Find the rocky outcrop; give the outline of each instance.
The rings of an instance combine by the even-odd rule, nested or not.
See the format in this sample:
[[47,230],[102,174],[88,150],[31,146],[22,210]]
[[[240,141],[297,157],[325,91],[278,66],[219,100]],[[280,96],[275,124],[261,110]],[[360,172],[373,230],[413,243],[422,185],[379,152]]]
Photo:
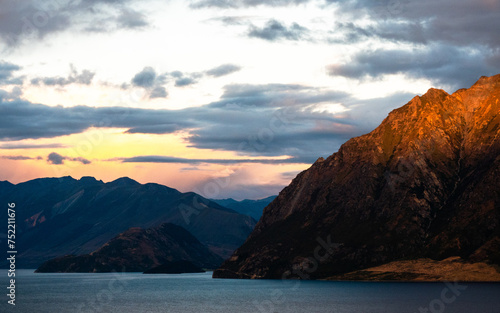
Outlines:
[[461,89],[450,95],[443,90],[431,89],[425,94],[414,98],[404,106],[395,110],[371,133],[349,140],[335,153],[326,159],[320,158],[307,170],[299,174],[264,211],[263,216],[245,243],[213,275],[218,278],[324,278],[403,259],[409,260],[423,258],[439,260],[458,255],[466,261],[500,263],[497,249],[500,236],[500,75],[491,77],[483,77],[469,89]]
[[[53,259],[42,264],[35,272],[142,272],[179,261],[187,262],[195,267],[216,268],[224,260],[210,251],[185,229],[173,224],[166,223],[154,228],[148,229],[132,228],[114,238],[95,251],[89,254],[77,256],[70,255]],[[182,268],[176,265],[175,270],[179,271]]]

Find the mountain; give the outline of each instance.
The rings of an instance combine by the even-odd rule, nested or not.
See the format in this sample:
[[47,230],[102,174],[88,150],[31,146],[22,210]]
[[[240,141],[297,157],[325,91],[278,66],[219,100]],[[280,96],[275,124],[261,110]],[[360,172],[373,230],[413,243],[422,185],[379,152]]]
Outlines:
[[[131,228],[112,239],[97,250],[89,254],[76,256],[70,255],[56,258],[43,263],[35,272],[141,272],[167,265],[172,268],[171,262],[175,262],[174,265],[182,265],[176,262],[184,261],[195,267],[214,268],[220,265],[223,260],[212,252],[185,229],[174,224],[166,223],[154,228],[142,229],[137,227]],[[181,266],[176,266],[175,270],[182,270]]]
[[247,199],[240,201],[235,200],[231,198],[225,199],[212,199],[210,200],[224,207],[232,209],[241,214],[247,215],[252,217],[257,221],[260,219],[263,213],[263,209],[273,201],[277,196],[271,196],[266,198],[257,200],[251,200]]
[[[109,183],[104,183],[91,177],[84,177],[79,180],[68,177],[59,178],[42,178],[14,185],[5,183],[0,184],[0,201],[4,203],[16,202],[16,211],[18,258],[16,265],[20,267],[38,267],[42,262],[59,256],[71,254],[78,255],[92,252],[118,234],[132,227],[150,228],[168,222],[184,227],[211,250],[224,258],[228,256],[243,243],[255,225],[252,218],[223,207],[192,192],[182,193],[174,189],[156,184],[141,184],[129,178],[121,178]],[[0,232],[6,233],[6,224],[0,226]],[[0,265],[6,265],[5,260]]]
[[384,264],[394,261],[426,258],[439,261],[456,255],[468,262],[484,262],[500,266],[500,123],[500,75],[490,77],[483,77],[469,89],[461,89],[450,95],[443,90],[431,89],[424,95],[415,97],[404,106],[391,112],[381,125],[370,133],[347,141],[338,151],[326,159],[320,158],[307,170],[299,174],[264,211],[262,217],[245,243],[214,273],[214,277],[226,278],[324,278]]

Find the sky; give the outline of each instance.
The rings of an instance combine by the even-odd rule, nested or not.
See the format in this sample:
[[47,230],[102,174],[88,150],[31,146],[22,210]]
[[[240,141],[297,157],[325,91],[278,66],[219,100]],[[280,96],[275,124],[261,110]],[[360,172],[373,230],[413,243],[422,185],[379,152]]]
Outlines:
[[277,194],[301,171],[306,169],[320,157],[328,157],[350,138],[370,132],[392,111],[433,87],[449,92],[470,87],[479,77],[500,74],[500,0],[268,0],[142,0],[72,0],[24,1],[0,0],[0,179],[16,183],[42,177],[92,176],[107,182],[126,175],[142,183],[155,182],[183,191],[195,191],[208,198],[256,199]]

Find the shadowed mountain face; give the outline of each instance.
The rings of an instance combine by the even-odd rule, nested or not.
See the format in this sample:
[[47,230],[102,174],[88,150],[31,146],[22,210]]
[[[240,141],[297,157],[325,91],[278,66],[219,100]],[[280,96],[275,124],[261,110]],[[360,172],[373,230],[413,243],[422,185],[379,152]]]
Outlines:
[[469,89],[462,89],[450,95],[442,90],[431,89],[425,95],[416,97],[404,106],[391,112],[378,128],[366,135],[349,140],[335,153],[326,159],[319,159],[307,170],[299,174],[264,211],[263,216],[246,242],[214,273],[214,277],[263,278],[322,278],[382,264],[395,260],[427,257],[440,260],[452,256],[459,256],[470,261],[485,261],[500,265],[500,254],[497,248],[500,242],[500,75],[492,77],[483,77]]
[[231,198],[225,199],[220,199],[216,200],[212,199],[211,201],[215,202],[224,207],[232,209],[242,214],[250,216],[257,221],[260,219],[263,213],[263,209],[277,197],[275,196],[271,196],[266,198],[257,200],[251,200],[247,199],[240,201],[235,200]]
[[87,176],[77,181],[70,177],[37,179],[15,185],[5,182],[0,185],[0,200],[4,203],[16,202],[16,210],[18,258],[16,265],[23,267],[37,267],[46,260],[63,255],[90,253],[118,234],[132,227],[150,228],[168,222],[182,226],[213,251],[223,257],[230,255],[247,237],[255,225],[255,221],[251,217],[245,216],[205,199],[194,193],[185,193],[157,184],[140,184],[128,178],[122,178],[107,184]]
[[132,228],[112,239],[100,248],[89,254],[77,256],[66,256],[53,259],[44,263],[38,268],[37,272],[136,272],[141,272],[176,262],[183,261],[195,267],[213,268],[219,266],[224,260],[210,251],[186,230],[179,226],[172,224],[166,223],[157,227],[148,229]]

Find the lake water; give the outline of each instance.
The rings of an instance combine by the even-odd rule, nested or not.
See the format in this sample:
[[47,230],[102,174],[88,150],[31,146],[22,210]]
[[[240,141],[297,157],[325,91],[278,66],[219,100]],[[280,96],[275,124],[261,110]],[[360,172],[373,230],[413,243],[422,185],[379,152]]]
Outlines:
[[[233,280],[211,279],[211,273],[172,275],[144,275],[140,273],[66,274],[36,274],[31,270],[18,270],[16,277],[16,307],[7,304],[8,298],[6,293],[1,297],[0,312],[121,312],[226,312],[231,313],[244,312],[334,312],[339,313],[386,312],[390,313],[415,312],[463,312],[500,313],[500,284],[490,283],[463,283],[455,284],[433,283],[407,283],[296,281],[264,280]],[[7,272],[1,269],[2,290],[7,291]]]

